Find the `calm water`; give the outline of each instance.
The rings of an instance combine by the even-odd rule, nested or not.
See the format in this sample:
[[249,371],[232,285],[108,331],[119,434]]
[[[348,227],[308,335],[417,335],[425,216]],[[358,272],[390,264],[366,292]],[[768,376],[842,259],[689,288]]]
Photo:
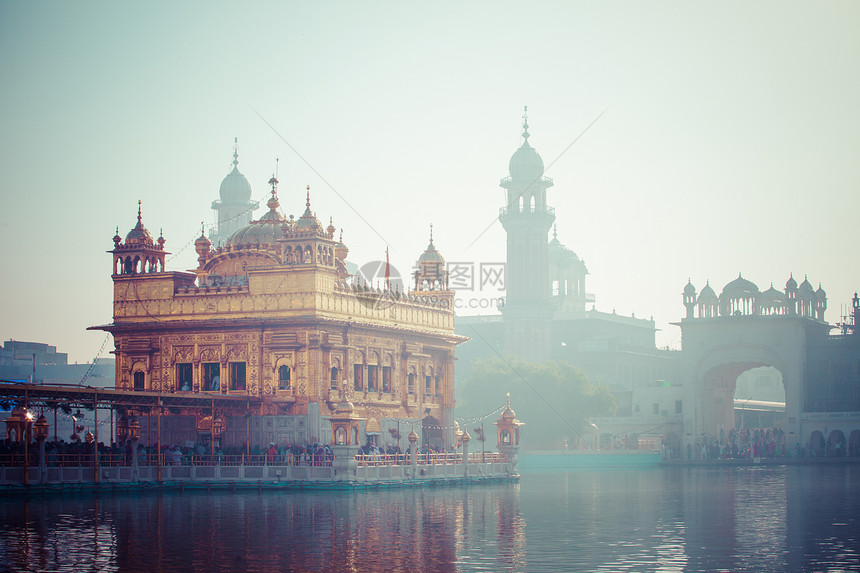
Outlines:
[[562,467],[565,458],[525,458],[521,463],[521,483],[486,486],[417,488],[351,493],[280,492],[71,495],[42,498],[0,498],[0,569],[12,571],[357,571],[730,571],[860,571],[860,466],[796,467],[598,469]]

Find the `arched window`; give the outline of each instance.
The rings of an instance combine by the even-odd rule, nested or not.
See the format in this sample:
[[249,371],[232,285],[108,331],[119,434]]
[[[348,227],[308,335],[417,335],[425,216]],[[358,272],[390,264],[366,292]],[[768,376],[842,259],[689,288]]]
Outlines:
[[424,396],[430,396],[432,392],[431,385],[433,374],[433,368],[429,368],[425,372]]
[[387,365],[382,367],[382,391],[385,393],[391,393],[392,389],[391,378],[391,366]]
[[145,373],[141,371],[135,371],[133,375],[133,386],[134,390],[145,390]]
[[334,390],[338,390],[339,370],[336,366],[332,366],[330,370],[330,389]]
[[278,370],[278,386],[279,390],[291,390],[291,371],[290,367],[286,365],[281,365]]
[[336,444],[341,445],[345,444],[346,436],[346,430],[342,427],[337,427],[335,434],[335,440]]
[[364,368],[365,368],[363,364],[354,364],[354,391],[363,391],[364,387]]

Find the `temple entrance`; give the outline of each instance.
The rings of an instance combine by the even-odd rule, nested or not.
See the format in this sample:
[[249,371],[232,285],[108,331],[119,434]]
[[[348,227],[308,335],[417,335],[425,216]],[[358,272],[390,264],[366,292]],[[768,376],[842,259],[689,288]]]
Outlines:
[[738,377],[734,394],[735,427],[783,428],[785,424],[785,407],[786,395],[781,372],[774,367],[759,367],[745,371]]
[[427,415],[422,421],[422,437],[421,446],[422,448],[428,445],[432,446],[434,449],[439,450],[443,449],[444,444],[443,437],[444,436],[440,422],[432,416]]
[[728,439],[729,432],[740,428],[757,429],[775,429],[787,448],[793,449],[806,443],[807,438],[801,426],[807,335],[820,334],[827,326],[803,318],[759,316],[733,316],[720,318],[686,320],[681,324],[684,348],[681,367],[684,387],[683,412],[683,447],[690,445],[694,458],[702,455],[701,445],[709,447]]
[[781,372],[767,363],[745,362],[723,364],[713,367],[704,374],[700,390],[701,403],[700,418],[702,432],[698,441],[708,444],[715,442],[725,442],[733,430],[744,428],[784,428],[786,424],[785,415],[785,392]]

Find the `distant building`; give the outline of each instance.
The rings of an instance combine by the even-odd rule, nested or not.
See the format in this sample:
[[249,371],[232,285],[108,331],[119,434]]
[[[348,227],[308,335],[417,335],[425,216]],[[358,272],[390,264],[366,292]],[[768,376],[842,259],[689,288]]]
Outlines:
[[55,346],[43,343],[8,340],[0,348],[0,379],[33,382],[37,384],[83,384],[92,386],[109,387],[114,385],[114,357],[100,358],[94,363],[68,364],[68,353],[58,352]]
[[[507,233],[506,294],[500,315],[457,317],[457,332],[473,339],[457,348],[459,381],[468,377],[474,359],[503,355],[530,361],[560,360],[581,367],[593,382],[605,384],[616,397],[618,408],[617,419],[601,420],[601,431],[608,436],[615,433],[630,434],[645,431],[657,435],[680,430],[680,391],[678,384],[679,353],[655,348],[655,321],[595,310],[595,296],[587,292],[586,282],[589,272],[584,260],[560,241],[554,224],[556,211],[548,204],[547,192],[555,182],[544,175],[544,163],[536,149],[531,146],[528,122],[524,115],[523,142],[509,160],[509,176],[502,179],[499,184],[505,191],[505,205],[500,209],[499,218]],[[547,237],[552,227],[552,240]]]
[[[808,447],[818,455],[844,455],[853,449],[860,456],[860,338],[853,327],[860,316],[860,300],[855,294],[852,314],[839,335],[829,334],[834,327],[826,322],[827,296],[822,287],[815,289],[806,277],[800,285],[791,275],[782,292],[772,286],[763,292],[751,281],[739,276],[724,287],[719,297],[708,283],[699,294],[689,280],[682,293],[687,316],[678,324],[682,331],[682,379],[684,383],[684,441],[687,452],[695,452],[697,444],[721,440],[740,423],[750,424],[763,419],[784,431],[788,448]],[[770,371],[774,371],[784,390],[784,403],[753,399],[755,389],[747,383],[738,397],[739,380],[744,374],[767,367],[767,373],[758,377],[770,395]],[[748,415],[748,411],[767,415]]]
[[210,229],[209,239],[216,248],[220,245],[226,245],[228,239],[233,233],[249,224],[252,218],[253,213],[259,206],[258,202],[252,200],[252,189],[246,178],[238,169],[238,142],[234,139],[233,169],[222,181],[219,191],[220,199],[213,201],[211,207],[216,212],[217,220],[217,226]]
[[[0,349],[0,384],[19,383],[30,383],[42,385],[85,386],[104,388],[114,387],[115,381],[115,363],[113,357],[100,358],[93,363],[68,364],[67,353],[57,352],[56,347],[45,343],[8,340]],[[51,440],[56,435],[58,439],[69,440],[75,426],[75,422],[71,415],[60,410],[55,418],[51,415]],[[92,411],[85,410],[78,415],[78,423],[87,428],[94,426],[95,418]],[[0,401],[0,421],[5,420],[14,405],[10,402]],[[98,416],[103,422],[110,419],[110,410],[100,408]],[[33,363],[34,355],[36,359],[35,370]]]
[[58,353],[56,347],[43,343],[8,340],[4,345],[0,346],[0,366],[26,366],[51,364],[60,365],[67,364],[67,353]]

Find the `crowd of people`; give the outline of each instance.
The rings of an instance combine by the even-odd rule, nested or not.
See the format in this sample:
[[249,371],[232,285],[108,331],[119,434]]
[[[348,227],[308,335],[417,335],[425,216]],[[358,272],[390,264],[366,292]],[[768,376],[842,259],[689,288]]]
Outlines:
[[787,433],[780,428],[752,428],[744,427],[730,430],[727,434],[721,433],[720,439],[709,443],[699,442],[694,453],[688,449],[688,459],[707,459],[711,460],[724,459],[763,458],[802,458],[822,456],[827,457],[837,457],[845,454],[845,444],[840,442],[833,444],[828,441],[821,446],[810,443],[802,445],[797,441],[793,446],[787,443]]
[[[331,466],[334,455],[329,444],[316,443],[304,445],[292,444],[275,445],[272,441],[266,446],[229,446],[222,448],[201,442],[193,445],[165,445],[160,448],[162,454],[161,463],[165,465],[216,465],[254,464],[320,466]],[[59,439],[45,442],[46,462],[49,467],[66,466],[92,466],[94,446],[91,441]],[[157,465],[158,444],[146,445],[139,443],[134,451],[131,439],[123,445],[116,443],[109,446],[98,443],[99,466],[130,466],[136,453],[138,465]],[[359,447],[358,454],[366,460],[389,461],[402,460],[404,453],[399,446],[390,444],[384,448],[371,443]],[[22,441],[0,440],[0,465],[11,466],[23,466],[25,457],[25,446]],[[32,467],[39,464],[39,443],[34,441],[28,445],[26,454]],[[417,448],[418,454],[442,453],[442,451],[429,445]]]
[[[221,448],[210,443],[201,442],[191,445],[165,445],[161,447],[161,464],[166,465],[231,465],[244,464],[265,465],[331,466],[335,455],[328,444],[316,443],[304,445],[292,444],[277,445],[271,441],[267,446],[228,446]],[[99,466],[132,466],[135,454],[139,465],[158,465],[159,444],[146,445],[138,443],[135,450],[130,439],[124,444],[114,443],[109,446],[102,443],[97,444]],[[81,440],[76,436],[71,441],[59,440],[45,442],[45,455],[47,467],[93,466],[94,443],[90,440]],[[409,447],[404,452],[397,444],[388,444],[384,447],[368,443],[358,449],[359,460],[365,464],[383,463],[388,464],[408,463]],[[0,440],[0,466],[24,466],[25,446],[22,441]],[[452,453],[428,444],[421,446],[415,444],[420,463],[430,463],[434,455]],[[25,450],[31,466],[39,465],[39,443],[33,440]]]

